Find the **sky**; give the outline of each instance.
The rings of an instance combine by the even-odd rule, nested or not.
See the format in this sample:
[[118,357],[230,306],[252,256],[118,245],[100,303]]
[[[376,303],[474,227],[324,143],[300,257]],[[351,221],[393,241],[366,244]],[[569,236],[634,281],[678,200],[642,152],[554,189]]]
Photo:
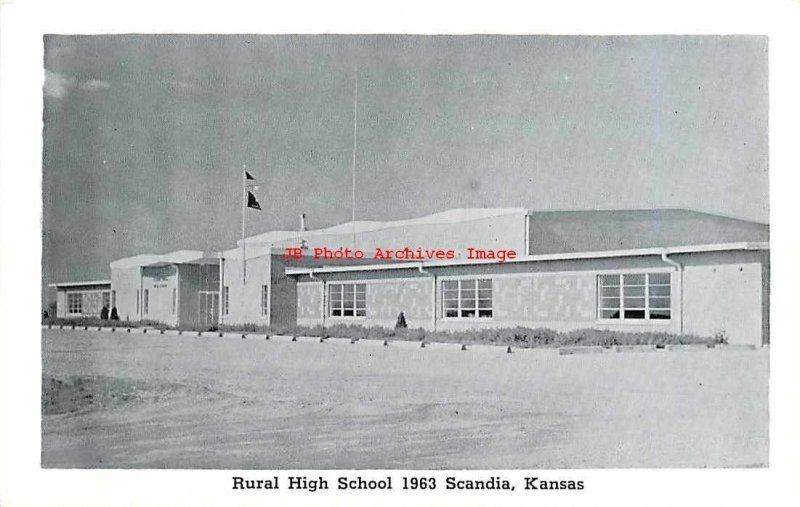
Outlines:
[[[355,217],[366,221],[408,218],[459,207],[523,207],[535,210],[661,208],[685,208],[768,223],[768,145],[767,38],[756,36],[650,36],[642,37],[528,36],[49,35],[45,37],[43,144],[43,283],[110,278],[109,261],[127,256],[187,249],[215,251],[234,247],[241,234],[241,166],[257,178],[262,211],[248,211],[248,235],[275,229],[297,229],[299,213],[307,213],[309,229],[334,225],[351,219],[354,96],[357,66],[358,92]],[[54,296],[43,288],[43,303]]]

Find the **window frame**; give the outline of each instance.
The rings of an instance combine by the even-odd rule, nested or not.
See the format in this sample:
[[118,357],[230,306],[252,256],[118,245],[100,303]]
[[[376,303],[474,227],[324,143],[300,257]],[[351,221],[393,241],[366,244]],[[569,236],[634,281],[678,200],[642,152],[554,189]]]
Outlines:
[[[333,283],[328,283],[327,292],[326,317],[332,319],[357,320],[363,320],[368,317],[367,298],[367,284],[364,282],[335,282]],[[345,287],[352,288],[352,305],[345,306]],[[338,307],[334,306],[334,288],[339,288]],[[338,310],[340,315],[334,315],[334,310]],[[353,312],[351,315],[345,315],[345,311]]]
[[143,314],[148,316],[149,312],[149,289],[144,289],[143,292]]
[[[83,292],[66,292],[66,310],[68,315],[83,315]],[[75,307],[79,311],[72,311]],[[77,305],[72,303],[77,300]]]
[[[671,271],[632,271],[600,273],[596,277],[596,318],[598,322],[610,324],[618,323],[631,324],[668,325],[673,322],[673,283]],[[644,299],[644,307],[626,307],[625,299]],[[625,276],[644,276],[644,284],[625,283]],[[669,295],[651,295],[652,287],[669,287]],[[669,307],[651,306],[651,298],[668,299]],[[630,289],[644,287],[644,295],[637,294],[626,296],[625,291],[626,286]],[[666,275],[669,279],[668,283],[659,283],[650,281],[653,275]],[[603,277],[618,277],[617,285],[603,285]],[[603,288],[618,288],[617,295],[603,297]],[[626,311],[638,311],[644,311],[643,318],[626,317]],[[608,307],[603,305],[603,299],[618,299],[618,306]],[[603,317],[603,310],[607,311],[618,310],[619,318]],[[652,318],[652,311],[662,312],[669,315],[664,318]]]
[[261,296],[261,317],[267,317],[269,313],[269,285],[262,285]]
[[[223,315],[229,315],[229,291],[230,287],[228,286],[224,286],[223,289],[223,300],[222,305],[223,311]],[[262,290],[263,292],[263,287]]]
[[[442,279],[439,291],[441,305],[440,306],[440,315],[442,320],[453,321],[490,321],[494,319],[494,282],[493,278],[474,277],[466,277],[464,278]],[[447,308],[447,301],[454,301],[453,297],[447,297],[448,292],[457,294],[455,298],[456,304],[456,308]],[[474,306],[468,308],[463,304],[463,300],[474,301]],[[464,293],[474,289],[474,295],[470,298],[464,298]],[[490,290],[490,297],[481,297],[481,290],[485,291]],[[472,310],[476,313],[472,316],[464,316],[463,312]],[[474,282],[474,288],[463,287],[464,283]],[[481,301],[488,301],[490,302],[488,307],[481,307]],[[447,316],[448,311],[455,311],[457,316]],[[457,286],[454,288],[447,288],[446,284],[454,284]],[[488,287],[485,286],[481,287],[481,283],[488,283]],[[488,312],[488,315],[481,316],[481,312]]]

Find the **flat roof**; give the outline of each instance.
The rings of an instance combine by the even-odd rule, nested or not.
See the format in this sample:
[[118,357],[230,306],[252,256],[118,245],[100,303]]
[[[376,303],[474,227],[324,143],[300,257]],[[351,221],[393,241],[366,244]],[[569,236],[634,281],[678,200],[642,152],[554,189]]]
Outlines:
[[49,287],[62,288],[71,288],[92,286],[105,285],[111,286],[111,280],[94,280],[92,281],[87,281],[65,282],[54,283],[48,284]]
[[[511,260],[506,260],[502,264],[516,264],[520,263],[552,261],[646,256],[654,255],[730,251],[755,250],[769,250],[769,244],[765,242],[738,242],[732,243],[701,245],[692,245],[664,248],[651,248],[586,252],[573,252],[524,256]],[[498,260],[476,260],[457,259],[449,260],[402,262],[387,264],[380,264],[337,266],[325,266],[317,268],[286,268],[286,275],[306,275],[310,274],[388,270],[430,268],[469,265],[479,265],[500,264]]]
[[163,266],[173,264],[214,264],[219,262],[220,255],[218,253],[195,250],[180,250],[163,254],[142,254],[113,261],[109,264],[112,269],[123,269],[139,267],[148,267]]

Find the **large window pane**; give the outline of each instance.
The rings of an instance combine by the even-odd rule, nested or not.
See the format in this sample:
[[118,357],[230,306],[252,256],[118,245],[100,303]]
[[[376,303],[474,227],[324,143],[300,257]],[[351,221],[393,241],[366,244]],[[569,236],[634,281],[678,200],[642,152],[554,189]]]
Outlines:
[[626,287],[629,285],[645,285],[645,274],[624,274],[623,277],[623,282]]
[[347,283],[343,284],[330,284],[330,315],[334,317],[366,317],[366,284],[360,284]]
[[632,298],[624,297],[624,306],[626,309],[629,308],[641,309],[645,308],[645,298]]
[[627,319],[644,319],[645,317],[645,311],[643,310],[630,310],[626,309],[624,312],[624,318]]
[[621,295],[620,294],[620,288],[617,286],[611,287],[605,286],[601,286],[601,293],[602,297],[617,296]]
[[620,298],[617,297],[613,298],[607,298],[603,297],[605,298],[601,298],[601,308],[619,308],[620,304]]
[[657,297],[670,296],[671,292],[670,286],[655,286],[651,285],[649,288],[649,294],[651,297],[655,296]]
[[600,277],[601,285],[606,287],[611,286],[620,286],[620,279],[619,275],[601,275]]
[[492,279],[467,279],[465,280],[450,280],[442,282],[443,317],[452,318],[460,317],[465,318],[492,318]]
[[650,273],[649,276],[649,282],[652,286],[652,284],[670,284],[670,273]]
[[655,310],[651,309],[650,312],[650,318],[653,319],[669,319],[671,318],[671,314],[670,310],[660,310],[662,309]]
[[627,286],[627,284],[624,288],[624,293],[625,297],[645,297],[645,286]]
[[639,319],[669,320],[671,316],[671,278],[670,273],[629,273],[620,275],[598,275],[598,314],[601,319]]
[[670,309],[670,297],[650,297],[649,304],[651,309],[657,308],[658,309]]

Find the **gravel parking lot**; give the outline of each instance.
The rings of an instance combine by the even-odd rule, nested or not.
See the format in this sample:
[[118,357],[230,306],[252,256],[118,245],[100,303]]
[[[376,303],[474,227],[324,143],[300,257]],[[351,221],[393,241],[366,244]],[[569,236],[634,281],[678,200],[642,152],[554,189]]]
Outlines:
[[407,343],[290,341],[43,329],[42,466],[58,468],[411,469],[602,468],[637,467],[762,467],[768,465],[768,350],[626,352],[559,356],[557,350],[519,350],[509,355],[502,347],[471,347],[465,352],[454,346]]

